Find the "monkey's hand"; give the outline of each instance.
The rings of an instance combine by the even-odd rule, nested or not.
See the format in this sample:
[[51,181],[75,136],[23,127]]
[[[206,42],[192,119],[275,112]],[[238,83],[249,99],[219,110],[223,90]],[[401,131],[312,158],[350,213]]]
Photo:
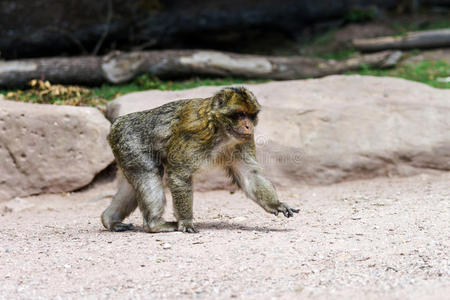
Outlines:
[[283,213],[284,216],[288,218],[294,216],[294,213],[299,213],[300,210],[298,209],[290,208],[288,205],[281,202],[278,202],[277,204],[268,209],[265,209],[270,213],[272,213],[277,216],[279,212]]
[[194,228],[192,220],[179,220],[178,223],[178,231],[186,233],[199,233],[197,232],[199,231]]

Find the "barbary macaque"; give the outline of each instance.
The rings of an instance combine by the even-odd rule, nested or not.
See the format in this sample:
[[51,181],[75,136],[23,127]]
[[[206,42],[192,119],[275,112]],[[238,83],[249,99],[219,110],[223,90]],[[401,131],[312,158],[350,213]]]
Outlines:
[[[192,176],[199,169],[213,165],[219,165],[225,169],[235,184],[244,191],[247,196],[261,206],[265,211],[276,215],[280,212],[289,218],[300,212],[279,201],[272,183],[261,175],[261,168],[256,160],[254,130],[260,110],[260,105],[250,91],[242,87],[229,87],[221,90],[212,97],[174,101],[153,109],[133,113],[118,117],[112,125],[108,138],[118,166],[120,175],[119,188],[110,205],[102,214],[101,219],[104,226],[111,231],[121,231],[133,229],[133,225],[122,222],[138,205],[143,216],[143,227],[146,232],[164,232],[168,231],[197,232],[193,224],[193,195]],[[166,173],[169,188],[172,194],[174,211],[177,222],[167,222],[162,217],[165,205],[165,197],[162,177]]]

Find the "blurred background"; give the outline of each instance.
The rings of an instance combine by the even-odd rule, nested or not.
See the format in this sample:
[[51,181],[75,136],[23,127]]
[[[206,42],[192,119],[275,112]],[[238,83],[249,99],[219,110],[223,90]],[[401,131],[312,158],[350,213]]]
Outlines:
[[[3,70],[0,64],[0,92],[9,99],[81,105],[99,104],[130,91],[150,89],[179,89],[202,85],[221,84],[318,77],[336,73],[353,73],[401,77],[426,83],[437,88],[449,88],[450,0],[328,0],[320,1],[306,0],[262,1],[234,0],[189,1],[185,0],[105,0],[101,1],[69,0],[50,1],[2,0],[0,4],[0,57],[3,61]],[[169,52],[174,49],[181,50],[201,49],[267,57],[297,58],[294,62],[286,61],[305,71],[280,74],[266,74],[262,76],[254,72],[233,71],[221,72],[216,69],[182,68],[176,58],[188,52]],[[147,64],[122,80],[113,80],[98,71],[103,61],[92,58],[119,54],[147,52]],[[39,98],[39,92],[28,94],[22,90],[47,89],[57,83],[86,86],[90,88],[80,90],[86,99],[73,99],[73,93],[63,97],[64,90],[56,97]],[[14,63],[26,59],[51,58],[71,57],[73,60],[35,60],[40,72],[26,75]],[[390,62],[386,63],[386,56],[374,62],[373,56],[364,57],[364,55],[386,50],[402,50],[402,53],[389,53]],[[367,40],[381,36],[402,39],[410,38],[411,33],[420,35],[399,43]],[[153,65],[166,60],[171,61],[155,72]],[[326,71],[313,69],[322,62],[326,64]],[[358,59],[348,68],[348,59]],[[30,85],[32,79],[50,82],[46,84],[35,81]],[[92,57],[88,61],[79,57]],[[62,69],[71,71],[59,74]],[[428,32],[422,37],[420,32]]]

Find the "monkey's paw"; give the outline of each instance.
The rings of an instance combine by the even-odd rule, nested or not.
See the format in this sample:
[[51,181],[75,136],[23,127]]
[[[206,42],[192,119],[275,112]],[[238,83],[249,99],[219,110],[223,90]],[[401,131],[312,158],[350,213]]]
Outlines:
[[180,220],[178,223],[178,231],[180,231],[186,233],[198,233],[198,230],[195,229],[191,220]]
[[112,225],[110,230],[116,232],[120,232],[124,231],[133,230],[134,228],[133,224],[127,224],[119,222],[116,223]]
[[300,210],[298,209],[291,208],[287,205],[283,203],[281,203],[275,208],[273,213],[277,216],[279,212],[282,212],[285,217],[289,218],[294,216],[294,213],[299,213]]

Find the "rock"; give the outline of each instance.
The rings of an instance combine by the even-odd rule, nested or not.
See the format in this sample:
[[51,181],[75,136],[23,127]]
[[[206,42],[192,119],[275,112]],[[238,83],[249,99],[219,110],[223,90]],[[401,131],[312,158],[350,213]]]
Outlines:
[[[264,168],[264,173],[278,186],[298,185],[299,183],[318,184],[326,184],[354,179],[396,175],[406,176],[415,174],[450,170],[450,91],[436,89],[420,83],[395,78],[363,76],[356,75],[350,76],[337,75],[319,79],[273,82],[246,86],[256,95],[263,107],[255,135],[258,157]],[[177,99],[211,96],[222,87],[200,87],[183,91],[150,91],[127,94],[109,103],[107,109],[107,116],[111,120],[120,115],[136,111],[153,108]],[[218,170],[211,172],[201,173],[195,179],[202,189],[224,188],[228,180]]]
[[0,104],[0,162],[0,200],[6,200],[18,196],[23,196],[48,192],[57,192],[72,191],[88,184],[96,175],[113,161],[113,157],[106,139],[110,124],[96,108],[33,104],[2,100]]
[[171,249],[172,245],[169,243],[163,243],[162,246],[163,249],[168,250],[166,249]]

